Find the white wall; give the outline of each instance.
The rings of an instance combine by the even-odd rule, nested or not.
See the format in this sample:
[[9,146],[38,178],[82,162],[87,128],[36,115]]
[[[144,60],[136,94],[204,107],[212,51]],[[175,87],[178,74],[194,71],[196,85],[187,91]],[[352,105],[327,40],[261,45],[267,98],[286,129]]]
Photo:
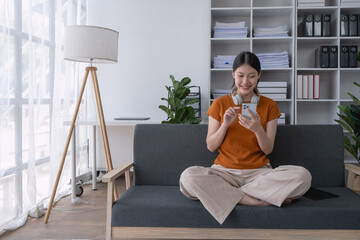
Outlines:
[[[98,76],[101,95],[106,120],[111,120],[115,117],[149,116],[153,120],[166,120],[166,114],[157,107],[161,104],[166,104],[160,97],[167,97],[166,85],[172,85],[169,75],[173,74],[177,80],[188,75],[192,80],[191,85],[200,85],[202,92],[202,99],[209,99],[210,59],[210,0],[101,0],[88,0],[88,24],[110,28],[119,31],[119,60],[117,64],[103,65],[98,65]],[[202,100],[202,116],[206,116],[208,101]]]
[[[132,117],[149,116],[154,121],[166,120],[166,114],[157,105],[166,104],[160,97],[167,97],[166,85],[172,85],[169,77],[170,73],[178,80],[186,76],[192,79],[191,85],[200,85],[202,93],[202,117],[207,117],[206,112],[209,106],[210,83],[210,0],[88,0],[88,24],[109,28],[119,31],[119,60],[117,64],[98,65],[98,77],[104,113],[107,122],[115,117]],[[133,160],[132,143],[134,127],[107,127],[111,154],[114,168],[122,162]],[[105,161],[100,132],[97,130],[97,159],[98,169],[105,169]],[[95,106],[95,101],[91,100],[93,107]]]

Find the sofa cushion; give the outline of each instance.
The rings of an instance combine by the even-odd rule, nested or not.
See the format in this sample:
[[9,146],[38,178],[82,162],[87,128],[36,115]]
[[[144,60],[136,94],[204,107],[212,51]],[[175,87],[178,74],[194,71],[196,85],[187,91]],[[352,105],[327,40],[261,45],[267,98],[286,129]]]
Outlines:
[[[175,186],[179,184],[179,179],[183,170],[190,166],[198,165],[208,167],[212,165],[218,154],[217,151],[211,153],[206,146],[207,125],[145,124],[140,124],[135,126],[134,143],[134,161],[135,185],[170,185]],[[343,131],[340,125],[279,125],[277,131],[274,149],[269,158],[273,167],[285,164],[290,164],[303,166],[309,170],[312,175],[312,186],[319,187],[344,187],[344,155]]]
[[132,187],[120,196],[113,206],[112,217],[112,226],[162,227],[221,228],[258,228],[289,229],[360,229],[360,196],[349,189],[343,188],[322,188],[322,190],[339,195],[341,197],[317,201],[311,200],[305,197],[296,200],[291,204],[279,208],[275,206],[261,207],[253,207],[237,205],[223,224],[221,225],[208,213],[199,201],[191,200],[184,196],[179,190],[179,186],[151,186],[147,185],[143,186],[138,185]]

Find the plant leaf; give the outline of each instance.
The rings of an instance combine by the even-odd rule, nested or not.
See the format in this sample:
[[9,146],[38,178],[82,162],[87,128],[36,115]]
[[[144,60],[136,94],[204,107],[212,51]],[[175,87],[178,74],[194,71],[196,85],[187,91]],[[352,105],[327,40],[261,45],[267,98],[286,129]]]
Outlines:
[[175,97],[169,98],[169,101],[168,101],[172,111],[177,112],[182,106],[181,100]]
[[184,77],[181,81],[180,83],[183,87],[184,86],[188,85],[191,81],[192,80],[188,77]]
[[171,110],[167,107],[163,105],[159,105],[159,108],[165,112],[168,116],[169,117],[172,119],[174,118],[174,116]]
[[199,102],[199,99],[195,98],[188,98],[184,100],[184,106],[192,105],[193,104]]

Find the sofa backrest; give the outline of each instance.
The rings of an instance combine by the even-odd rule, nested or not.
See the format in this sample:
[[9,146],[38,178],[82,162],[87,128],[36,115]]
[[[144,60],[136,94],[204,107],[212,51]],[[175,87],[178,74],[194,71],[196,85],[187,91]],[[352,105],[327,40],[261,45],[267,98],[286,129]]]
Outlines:
[[[203,124],[191,125],[164,124],[139,124],[135,126],[134,143],[134,161],[135,185],[178,185],[180,176],[183,170],[190,166],[196,165],[210,167],[219,153],[208,151],[206,145],[207,125]],[[269,158],[273,167],[290,164],[303,166],[311,172],[312,176],[312,186],[317,187],[344,187],[344,156],[343,133],[342,128],[338,125],[279,125],[277,132],[274,149]]]

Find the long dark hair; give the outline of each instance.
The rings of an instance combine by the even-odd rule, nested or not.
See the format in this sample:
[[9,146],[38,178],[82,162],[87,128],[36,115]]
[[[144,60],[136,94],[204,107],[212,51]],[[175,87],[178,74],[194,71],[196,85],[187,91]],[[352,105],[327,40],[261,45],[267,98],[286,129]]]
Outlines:
[[[254,68],[258,73],[259,75],[261,71],[261,66],[260,61],[257,56],[253,53],[249,52],[240,52],[236,57],[234,61],[232,70],[234,73],[236,69],[245,64],[247,64]],[[235,85],[235,80],[232,86],[232,93],[236,92],[237,90],[236,86]],[[256,94],[260,94],[256,86],[254,89],[254,93]],[[259,78],[258,82],[260,80]]]

